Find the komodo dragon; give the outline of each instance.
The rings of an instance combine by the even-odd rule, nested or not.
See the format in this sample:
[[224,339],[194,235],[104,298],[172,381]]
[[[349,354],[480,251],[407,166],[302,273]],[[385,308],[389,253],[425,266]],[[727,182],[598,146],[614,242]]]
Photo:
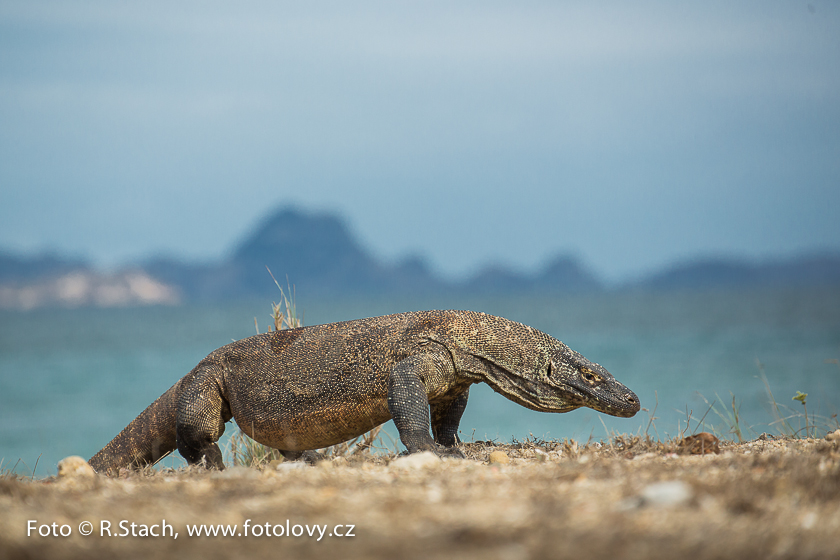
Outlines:
[[255,441],[279,450],[286,458],[299,458],[304,451],[327,447],[357,437],[392,418],[409,453],[425,450],[456,454],[459,422],[467,404],[469,385],[484,381],[498,393],[530,409],[546,412],[567,412],[583,406],[616,416],[631,417],[641,409],[637,396],[605,370],[547,334],[517,322],[482,313],[452,310],[413,312],[265,333],[234,342],[215,350],[145,410],[88,462],[99,473],[152,464],[176,448],[189,463],[224,469],[222,455],[217,443],[231,417]]

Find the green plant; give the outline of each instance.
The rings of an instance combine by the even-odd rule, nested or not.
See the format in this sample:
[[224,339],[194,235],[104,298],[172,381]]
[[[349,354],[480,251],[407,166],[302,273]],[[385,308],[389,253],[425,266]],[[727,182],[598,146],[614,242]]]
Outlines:
[[807,410],[807,405],[806,401],[807,397],[807,393],[803,393],[798,390],[796,394],[792,399],[793,400],[801,402],[804,408],[805,424],[805,430],[806,436],[807,438],[810,434]]
[[[768,425],[778,431],[781,435],[794,438],[803,437],[816,437],[819,431],[824,429],[826,433],[840,428],[840,423],[835,413],[828,417],[807,413],[807,394],[798,390],[791,400],[799,401],[803,406],[803,412],[797,412],[788,407],[777,402],[765,373],[763,364],[757,359],[756,363],[759,370],[759,376],[764,386],[773,419]],[[722,400],[716,393],[716,400],[711,403],[700,395],[709,407],[728,427],[728,433],[735,435],[740,443],[744,440],[746,431],[756,434],[751,425],[744,428],[739,406],[733,394],[731,401],[731,410],[719,407],[717,403]],[[791,423],[792,419],[797,419],[801,423],[796,427]],[[703,422],[706,415],[698,422],[695,431]],[[806,427],[800,427],[803,419]],[[710,428],[713,432],[719,435],[717,430]],[[688,419],[690,423],[690,413]]]
[[[807,398],[808,394],[797,391],[792,400],[801,402],[803,406],[803,413],[794,412],[788,407],[778,404],[775,399],[764,371],[764,365],[757,360],[760,376],[769,399],[774,420],[770,425],[778,425],[781,432],[785,435],[792,437],[799,437],[804,429],[805,437],[815,437],[821,427],[827,432],[840,427],[836,414],[826,417],[814,414],[808,415],[807,406]],[[796,429],[788,421],[794,418],[804,418],[805,427]],[[827,363],[834,363],[834,360],[826,360]]]

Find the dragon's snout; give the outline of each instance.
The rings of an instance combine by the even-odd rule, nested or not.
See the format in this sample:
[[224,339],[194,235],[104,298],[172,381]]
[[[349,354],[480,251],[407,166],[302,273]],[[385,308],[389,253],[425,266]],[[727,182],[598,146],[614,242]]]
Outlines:
[[619,415],[625,417],[631,417],[635,415],[640,409],[640,402],[637,396],[633,392],[628,390],[620,399],[625,406],[623,410],[626,413]]

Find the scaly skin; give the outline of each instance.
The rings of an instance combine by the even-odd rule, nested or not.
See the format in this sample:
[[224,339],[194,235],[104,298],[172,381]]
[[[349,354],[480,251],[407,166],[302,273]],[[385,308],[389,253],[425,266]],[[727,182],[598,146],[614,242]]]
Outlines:
[[591,362],[556,339],[531,327],[495,316],[467,311],[427,311],[406,313],[274,332],[250,337],[215,350],[143,412],[88,462],[100,474],[153,463],[176,448],[189,463],[202,463],[209,467],[224,468],[217,442],[231,417],[252,439],[281,451],[286,457],[298,457],[303,451],[317,449],[350,440],[393,418],[402,441],[410,453],[425,450],[457,453],[458,427],[472,383],[485,382],[502,395],[535,411],[566,412],[585,406],[614,416],[631,417],[641,408],[637,396],[599,365]]

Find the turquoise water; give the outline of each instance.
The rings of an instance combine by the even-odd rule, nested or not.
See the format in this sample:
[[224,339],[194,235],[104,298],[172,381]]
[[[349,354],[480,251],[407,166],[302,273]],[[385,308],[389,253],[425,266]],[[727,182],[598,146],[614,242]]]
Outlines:
[[[593,361],[599,362],[637,393],[646,409],[632,419],[616,419],[585,409],[562,415],[532,412],[510,402],[483,385],[474,386],[461,426],[463,439],[521,440],[531,435],[548,438],[604,439],[608,431],[645,432],[662,437],[678,434],[689,414],[698,421],[713,400],[723,410],[735,395],[745,433],[751,436],[766,431],[776,432],[758,360],[778,403],[799,414],[803,407],[790,399],[798,391],[808,393],[808,412],[830,418],[840,407],[840,291],[770,292],[742,294],[616,294],[570,298],[427,299],[310,301],[298,290],[298,302],[306,325],[416,309],[460,308],[484,311],[526,323],[556,336]],[[57,310],[0,314],[0,469],[31,474],[37,460],[36,476],[55,474],[57,461],[68,455],[92,456],[140,412],[214,348],[255,333],[254,316],[263,331],[269,322],[270,302],[245,302],[210,307],[188,306],[165,308]],[[706,415],[706,428],[728,429],[714,411]],[[790,420],[794,428],[805,426],[800,417]],[[235,431],[235,424],[228,424],[228,434]],[[648,428],[654,406],[656,418]]]

